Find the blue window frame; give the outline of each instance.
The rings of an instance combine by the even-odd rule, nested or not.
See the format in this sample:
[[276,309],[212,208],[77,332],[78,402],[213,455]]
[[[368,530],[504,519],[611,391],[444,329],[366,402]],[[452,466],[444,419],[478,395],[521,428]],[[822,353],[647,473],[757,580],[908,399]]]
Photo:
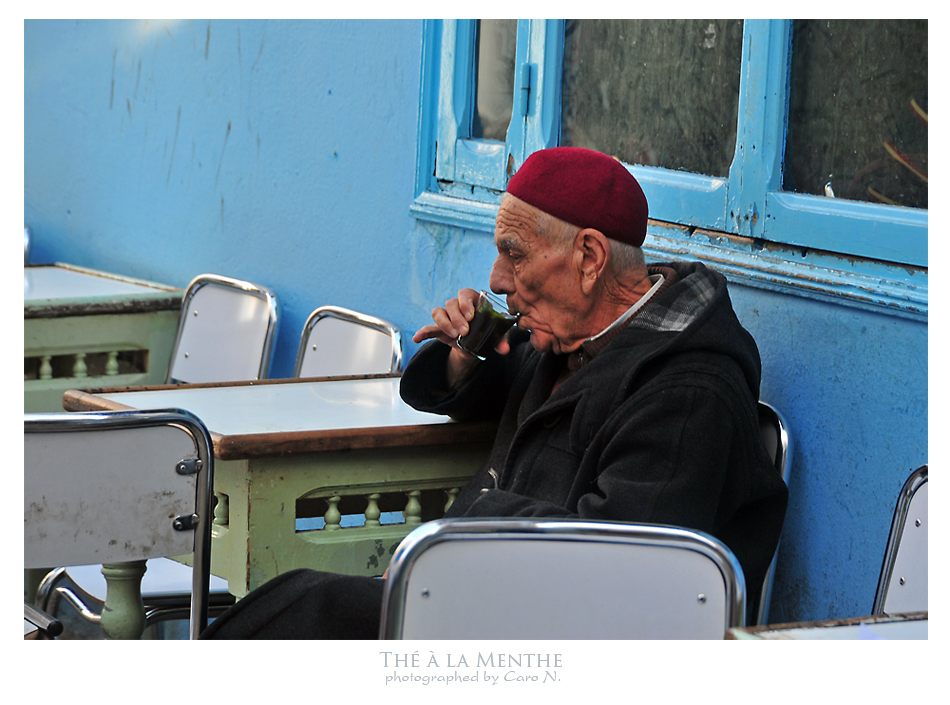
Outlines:
[[474,88],[474,58],[477,20],[444,20],[425,22],[423,52],[423,88],[417,178],[417,197],[412,211],[419,217],[438,220],[463,227],[493,230],[494,215],[508,179],[531,152],[557,144],[559,128],[559,90],[563,44],[563,20],[518,20],[514,86],[515,102],[505,142],[471,138],[471,117]]
[[[627,165],[640,182],[649,201],[651,219],[671,224],[671,228],[653,227],[658,248],[682,253],[686,239],[695,250],[694,228],[709,232],[703,242],[742,277],[775,283],[774,269],[792,270],[787,281],[813,282],[818,269],[826,281],[817,287],[819,294],[841,295],[926,316],[927,211],[788,192],[782,189],[793,25],[790,20],[745,20],[743,27],[740,90],[735,154],[727,177],[719,178],[655,167]],[[418,217],[491,232],[497,207],[508,178],[531,152],[558,144],[560,129],[560,99],[564,41],[564,20],[518,20],[513,115],[505,143],[470,138],[476,20],[443,20],[424,23],[422,100],[415,202],[411,210]]]

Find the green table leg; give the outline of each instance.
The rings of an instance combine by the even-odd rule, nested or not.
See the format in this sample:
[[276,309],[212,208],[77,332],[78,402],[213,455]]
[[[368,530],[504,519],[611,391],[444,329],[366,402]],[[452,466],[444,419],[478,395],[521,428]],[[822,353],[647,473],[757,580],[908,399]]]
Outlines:
[[105,639],[140,639],[144,631],[145,623],[145,614],[141,591],[141,581],[146,571],[146,560],[140,560],[117,564],[103,564],[102,571],[107,583],[107,594],[101,617],[101,626]]

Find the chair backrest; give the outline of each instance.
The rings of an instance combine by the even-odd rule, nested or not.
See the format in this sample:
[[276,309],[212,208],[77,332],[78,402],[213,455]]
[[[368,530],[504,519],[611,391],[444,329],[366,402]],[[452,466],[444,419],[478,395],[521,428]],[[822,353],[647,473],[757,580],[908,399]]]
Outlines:
[[461,519],[429,521],[409,534],[398,547],[391,562],[384,595],[381,638],[398,639],[723,639],[727,629],[744,623],[745,584],[741,569],[733,554],[718,540],[701,532],[665,526],[575,520]]
[[45,414],[24,415],[24,559],[26,568],[111,563],[194,553],[191,616],[193,638],[207,625],[211,529],[211,497],[213,477],[213,455],[209,433],[198,418],[186,411],[170,409],[164,410]]
[[[762,441],[777,471],[787,486],[789,481],[793,455],[793,445],[785,418],[776,408],[765,402],[759,401],[758,406],[759,424]],[[750,621],[757,625],[766,623],[770,606],[778,549],[775,554],[766,573],[758,601]]]
[[886,548],[881,573],[871,614],[894,614],[906,612],[923,611],[928,610],[928,466],[924,465],[913,472],[906,481],[899,495]]
[[297,357],[294,377],[342,376],[368,374],[385,374],[399,372],[402,366],[402,341],[398,328],[385,320],[336,306],[323,306],[313,311],[304,326]]
[[278,320],[276,297],[266,288],[252,283],[211,274],[197,276],[190,284],[183,297],[178,330],[166,379],[167,383],[210,383],[262,379],[267,376]]

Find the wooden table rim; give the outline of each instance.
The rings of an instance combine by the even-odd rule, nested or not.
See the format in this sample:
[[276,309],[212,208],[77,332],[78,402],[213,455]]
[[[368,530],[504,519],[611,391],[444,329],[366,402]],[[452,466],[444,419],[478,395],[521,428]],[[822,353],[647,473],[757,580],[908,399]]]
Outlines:
[[[324,430],[222,435],[209,428],[214,447],[215,457],[224,460],[258,457],[268,457],[293,453],[393,447],[409,445],[419,446],[491,441],[498,427],[493,423],[459,423],[348,429],[342,432],[338,429]],[[398,374],[377,374],[330,377],[292,378],[180,385],[155,385],[69,390],[64,393],[63,406],[66,411],[93,411],[126,410],[132,407],[99,396],[104,394],[221,387],[256,386],[350,380],[396,378]]]

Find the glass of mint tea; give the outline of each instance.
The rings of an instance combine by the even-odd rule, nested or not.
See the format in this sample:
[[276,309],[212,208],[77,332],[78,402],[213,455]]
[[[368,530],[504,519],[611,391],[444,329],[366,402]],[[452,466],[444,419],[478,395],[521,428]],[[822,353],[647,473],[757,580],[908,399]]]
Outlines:
[[469,332],[463,336],[459,336],[457,343],[462,350],[472,355],[480,360],[484,360],[495,348],[507,332],[517,321],[520,315],[510,313],[505,300],[495,294],[481,290],[476,305],[475,315],[469,324]]

